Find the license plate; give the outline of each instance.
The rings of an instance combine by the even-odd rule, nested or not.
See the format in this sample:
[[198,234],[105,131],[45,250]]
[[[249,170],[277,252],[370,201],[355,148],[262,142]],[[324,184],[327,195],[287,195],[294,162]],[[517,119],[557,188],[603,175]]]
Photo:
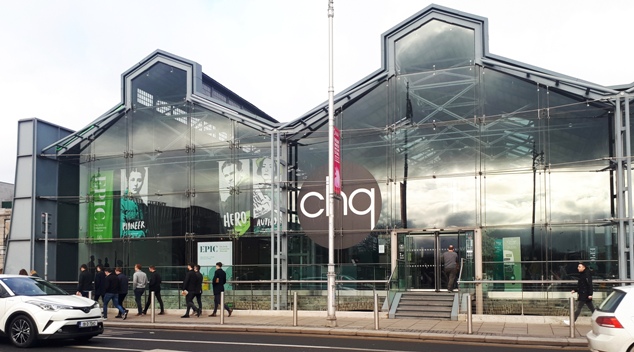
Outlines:
[[79,322],[79,328],[94,327],[98,325],[98,321],[94,320],[90,321],[83,321]]

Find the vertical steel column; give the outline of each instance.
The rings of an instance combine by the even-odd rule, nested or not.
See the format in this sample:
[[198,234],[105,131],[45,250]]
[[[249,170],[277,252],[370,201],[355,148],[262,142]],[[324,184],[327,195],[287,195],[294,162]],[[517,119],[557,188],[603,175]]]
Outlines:
[[[271,264],[270,273],[270,278],[273,280],[275,276],[275,256],[274,235],[275,237],[274,227],[271,227],[270,236],[270,266]],[[271,280],[270,286],[270,309],[274,310],[275,305],[274,300],[274,293],[275,285]],[[274,135],[272,132],[271,137],[271,160],[275,171],[276,160],[273,155],[275,146],[274,143]],[[272,200],[271,217],[275,213],[275,209],[279,209],[278,204],[276,204],[276,200],[273,196],[273,181],[271,182]],[[279,132],[280,131],[276,130],[278,137],[279,139]],[[270,174],[274,175],[274,171]],[[273,224],[273,221],[270,223]]]
[[630,279],[634,276],[634,236],[633,215],[632,182],[631,147],[630,120],[629,95],[625,95],[623,100],[624,110],[624,117],[623,115],[624,126],[625,152],[624,150],[626,176],[627,180],[627,199],[628,203],[627,212],[627,231],[629,243],[629,259],[630,269],[629,267]]
[[623,136],[624,132],[623,123],[623,118],[621,114],[621,100],[619,96],[615,96],[614,126],[615,131],[614,135],[615,139],[614,144],[616,164],[617,168],[616,177],[616,192],[618,231],[618,254],[619,276],[619,280],[627,280],[627,273],[626,246],[625,225],[625,203],[624,199],[625,195],[624,174],[624,145]]

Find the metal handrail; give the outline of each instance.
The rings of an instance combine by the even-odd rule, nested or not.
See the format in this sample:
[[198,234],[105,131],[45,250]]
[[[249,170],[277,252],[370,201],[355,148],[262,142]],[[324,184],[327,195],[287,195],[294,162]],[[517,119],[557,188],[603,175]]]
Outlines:
[[[488,279],[486,280],[478,280],[460,281],[460,283],[478,284],[487,283],[515,283],[538,284],[550,284],[573,283],[577,283],[577,280],[492,280]],[[593,284],[608,283],[621,283],[634,284],[634,280],[622,280],[614,279],[594,280],[593,278]]]

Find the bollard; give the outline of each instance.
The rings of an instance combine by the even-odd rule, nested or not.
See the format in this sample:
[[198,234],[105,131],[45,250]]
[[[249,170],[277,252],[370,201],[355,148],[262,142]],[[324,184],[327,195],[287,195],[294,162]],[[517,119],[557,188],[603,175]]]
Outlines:
[[575,330],[574,311],[574,297],[570,297],[569,300],[570,308],[569,312],[570,332],[570,338],[574,338],[575,336]]
[[150,304],[151,312],[151,323],[155,323],[155,293],[156,292],[152,291],[150,293],[150,300],[151,306]]
[[93,291],[88,291],[88,298],[91,299],[92,299],[92,295],[93,297],[92,292]]
[[379,330],[379,306],[378,301],[379,303],[378,295],[376,292],[374,295],[374,328],[375,330]]
[[293,326],[297,326],[298,324],[298,313],[297,309],[298,305],[297,298],[297,292],[293,292]]
[[224,323],[224,291],[222,291],[220,297],[220,324],[223,325]]
[[472,306],[471,295],[469,292],[467,295],[467,333],[469,334],[473,334],[472,315]]

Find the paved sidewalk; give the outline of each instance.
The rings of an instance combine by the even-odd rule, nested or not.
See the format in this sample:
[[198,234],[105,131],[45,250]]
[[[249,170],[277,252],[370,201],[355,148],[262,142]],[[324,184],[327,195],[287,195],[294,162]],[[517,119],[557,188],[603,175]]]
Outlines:
[[182,329],[204,331],[265,332],[274,333],[295,333],[329,335],[351,335],[371,337],[403,338],[421,340],[481,342],[486,343],[587,347],[586,333],[591,330],[588,318],[580,318],[576,327],[576,338],[570,338],[570,327],[562,324],[563,317],[499,316],[473,316],[473,334],[467,334],[468,329],[465,316],[461,315],[458,321],[401,318],[389,319],[383,314],[379,322],[379,330],[375,330],[374,320],[371,312],[337,312],[337,327],[328,327],[325,312],[303,311],[298,312],[298,326],[293,326],[292,311],[234,311],[231,317],[225,317],[223,326],[220,322],[220,317],[208,317],[209,311],[204,311],[200,317],[181,318],[185,310],[169,310],[166,315],[156,315],[155,323],[151,323],[151,315],[139,316],[131,309],[127,320],[114,319],[116,312],[112,310],[113,314],[108,313],[110,317],[105,323],[105,327],[128,327],[163,329]]

